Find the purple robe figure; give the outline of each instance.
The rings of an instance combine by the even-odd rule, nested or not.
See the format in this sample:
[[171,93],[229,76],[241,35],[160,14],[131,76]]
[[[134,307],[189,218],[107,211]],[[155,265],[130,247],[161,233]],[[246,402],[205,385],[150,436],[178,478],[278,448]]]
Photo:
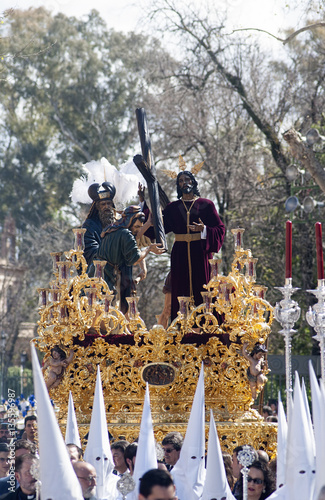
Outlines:
[[[171,321],[175,318],[179,309],[178,296],[190,296],[192,292],[196,307],[203,302],[201,294],[204,290],[203,285],[208,283],[210,279],[210,271],[209,260],[214,252],[218,252],[222,245],[225,233],[225,227],[220,218],[214,204],[211,200],[198,197],[188,201],[182,197],[180,199],[167,205],[163,212],[164,225],[166,233],[175,232],[175,240],[171,255],[171,282],[172,296]],[[195,224],[199,225],[203,223],[205,227],[202,232],[193,231],[187,226]],[[193,176],[190,172],[185,171],[178,175],[178,179],[181,175],[194,178],[192,189],[198,185]],[[178,189],[179,197],[186,192],[186,188]]]

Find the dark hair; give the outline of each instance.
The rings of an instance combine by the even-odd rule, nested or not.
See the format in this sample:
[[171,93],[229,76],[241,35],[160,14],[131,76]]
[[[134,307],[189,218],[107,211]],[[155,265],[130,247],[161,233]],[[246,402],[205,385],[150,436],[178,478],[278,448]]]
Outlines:
[[60,356],[61,361],[62,360],[64,360],[68,357],[67,356],[64,350],[62,349],[57,345],[55,345],[50,352],[52,357],[53,351],[57,352]]
[[111,445],[111,450],[112,450],[116,449],[122,451],[123,455],[125,451],[129,444],[129,442],[125,440],[120,440],[118,441],[117,441],[112,444]]
[[178,173],[176,182],[177,192],[177,198],[179,199],[181,198],[183,194],[180,188],[179,183],[179,179],[182,174],[187,175],[191,179],[193,186],[193,194],[197,196],[200,196],[200,193],[198,188],[198,184],[193,174],[189,171],[188,171],[185,170]]
[[0,452],[9,452],[9,448],[7,443],[0,443]]
[[33,443],[29,441],[24,439],[20,439],[15,442],[15,451],[19,450],[20,449],[25,449],[31,452],[29,453],[36,456],[36,447]]
[[128,467],[128,463],[126,461],[128,459],[132,461],[132,459],[136,456],[138,447],[138,443],[134,442],[134,443],[129,444],[126,448],[124,452],[124,456],[125,462],[127,467]]
[[30,416],[26,416],[24,420],[24,427],[26,427],[27,422],[31,420],[32,421],[37,421],[37,419],[36,415],[28,415]]
[[32,460],[36,460],[36,458],[34,455],[28,454],[23,454],[16,458],[15,463],[15,471],[19,473],[25,461]]
[[274,415],[270,415],[272,416],[268,416],[266,419],[267,422],[272,422],[277,423],[278,421],[278,417]]
[[167,471],[160,469],[151,469],[144,474],[140,480],[139,494],[143,495],[146,499],[152,492],[152,488],[155,486],[168,487],[174,484],[171,475]]
[[253,349],[250,354],[252,356],[261,352],[263,353],[267,353],[267,350],[264,345],[261,344],[257,342],[254,346]]
[[273,414],[272,410],[270,406],[265,405],[264,407],[263,405],[262,412],[263,413],[268,413],[269,416]]
[[65,446],[69,449],[74,448],[76,448],[78,452],[78,458],[80,461],[83,457],[83,450],[77,445],[73,443],[70,443]]
[[132,227],[137,220],[138,220],[142,223],[146,222],[145,221],[145,214],[141,212],[141,213],[138,214],[133,218],[131,223],[129,227],[129,229],[130,231]]
[[171,432],[169,433],[163,438],[162,443],[163,446],[168,445],[168,444],[173,445],[175,450],[177,451],[181,450],[183,443],[184,438],[183,437],[180,433],[175,431],[176,432]]
[[[275,479],[272,473],[268,467],[268,464],[264,461],[257,460],[252,463],[249,469],[254,468],[262,471],[264,478],[264,488],[260,497],[259,500],[264,500],[268,498],[275,490]],[[238,484],[238,489],[239,493],[238,500],[242,500],[243,496],[243,476],[240,477]]]
[[233,490],[235,483],[235,479],[232,473],[232,458],[230,454],[222,452],[222,456],[226,473],[226,476],[230,489]]

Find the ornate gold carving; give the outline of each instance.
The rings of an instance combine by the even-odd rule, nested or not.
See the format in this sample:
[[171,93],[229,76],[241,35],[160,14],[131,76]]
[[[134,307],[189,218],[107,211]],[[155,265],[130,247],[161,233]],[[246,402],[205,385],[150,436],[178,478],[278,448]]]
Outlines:
[[[196,308],[187,303],[167,330],[157,324],[148,330],[137,310],[135,297],[129,320],[116,308],[111,306],[112,295],[105,282],[99,277],[89,278],[86,272],[86,263],[81,251],[72,250],[65,253],[67,265],[56,260],[54,264],[54,278],[48,290],[49,302],[42,291],[38,337],[35,342],[39,350],[48,354],[54,345],[59,345],[68,353],[71,348],[74,352],[74,359],[67,367],[60,384],[51,391],[51,396],[59,407],[59,421],[63,424],[66,418],[69,390],[73,393],[78,422],[86,426],[90,421],[97,366],[100,366],[109,427],[114,436],[124,435],[131,439],[138,435],[144,397],[146,380],[151,383],[150,394],[152,415],[158,438],[161,429],[185,431],[202,361],[205,374],[205,398],[207,411],[212,408],[219,429],[227,429],[221,438],[222,448],[231,450],[237,443],[251,442],[266,430],[260,416],[252,407],[253,402],[247,375],[248,362],[242,355],[242,343],[247,342],[249,352],[257,342],[264,344],[270,331],[273,315],[272,306],[261,297],[260,288],[255,283],[251,251],[237,246],[231,271],[227,277],[216,272],[218,261],[211,260],[212,277],[203,294],[203,303]],[[274,445],[274,427],[266,440],[269,451]],[[128,302],[132,307],[132,296]]]

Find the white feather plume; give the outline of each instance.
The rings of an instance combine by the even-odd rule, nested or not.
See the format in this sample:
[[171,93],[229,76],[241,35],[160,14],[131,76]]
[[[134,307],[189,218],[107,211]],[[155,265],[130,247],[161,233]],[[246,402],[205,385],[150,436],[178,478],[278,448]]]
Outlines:
[[109,163],[106,158],[102,157],[100,161],[92,161],[83,165],[84,174],[74,182],[70,197],[74,203],[79,203],[90,204],[92,201],[88,194],[88,189],[91,184],[96,183],[101,184],[106,181],[111,182],[116,188],[116,194],[114,198],[114,202],[118,211],[132,202],[137,202],[138,182],[146,187],[146,181],[140,173],[132,160],[129,160],[118,169]]

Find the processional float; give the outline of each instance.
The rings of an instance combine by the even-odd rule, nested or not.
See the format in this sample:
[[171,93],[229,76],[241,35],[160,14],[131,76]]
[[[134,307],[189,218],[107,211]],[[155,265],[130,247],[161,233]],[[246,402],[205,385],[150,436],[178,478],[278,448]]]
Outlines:
[[273,308],[265,299],[266,287],[256,284],[255,268],[256,262],[250,250],[243,248],[243,229],[233,229],[235,248],[231,270],[227,276],[221,273],[221,259],[210,259],[211,278],[202,295],[202,304],[193,307],[190,297],[179,297],[180,308],[177,316],[167,329],[157,324],[148,330],[137,308],[138,296],[128,297],[129,310],[127,319],[112,303],[113,295],[103,278],[105,261],[94,261],[95,275],[91,278],[86,274],[87,265],[83,255],[83,229],[74,229],[75,237],[74,249],[66,252],[52,253],[53,265],[53,279],[47,288],[39,289],[40,302],[38,335],[34,343],[44,355],[45,376],[51,397],[58,407],[58,419],[63,429],[66,423],[69,392],[72,391],[81,437],[85,436],[89,428],[96,377],[97,366],[100,367],[109,430],[114,437],[132,441],[138,436],[146,383],[150,386],[151,409],[156,439],[160,441],[169,432],[176,430],[185,434],[187,424],[201,365],[204,364],[206,415],[212,408],[223,450],[230,452],[238,445],[249,443],[258,448],[262,447],[272,456],[276,451],[276,424],[266,423],[253,407],[252,393],[248,377],[249,363],[243,355],[243,344],[247,344],[247,351],[251,352],[256,344],[266,344],[273,317]]

